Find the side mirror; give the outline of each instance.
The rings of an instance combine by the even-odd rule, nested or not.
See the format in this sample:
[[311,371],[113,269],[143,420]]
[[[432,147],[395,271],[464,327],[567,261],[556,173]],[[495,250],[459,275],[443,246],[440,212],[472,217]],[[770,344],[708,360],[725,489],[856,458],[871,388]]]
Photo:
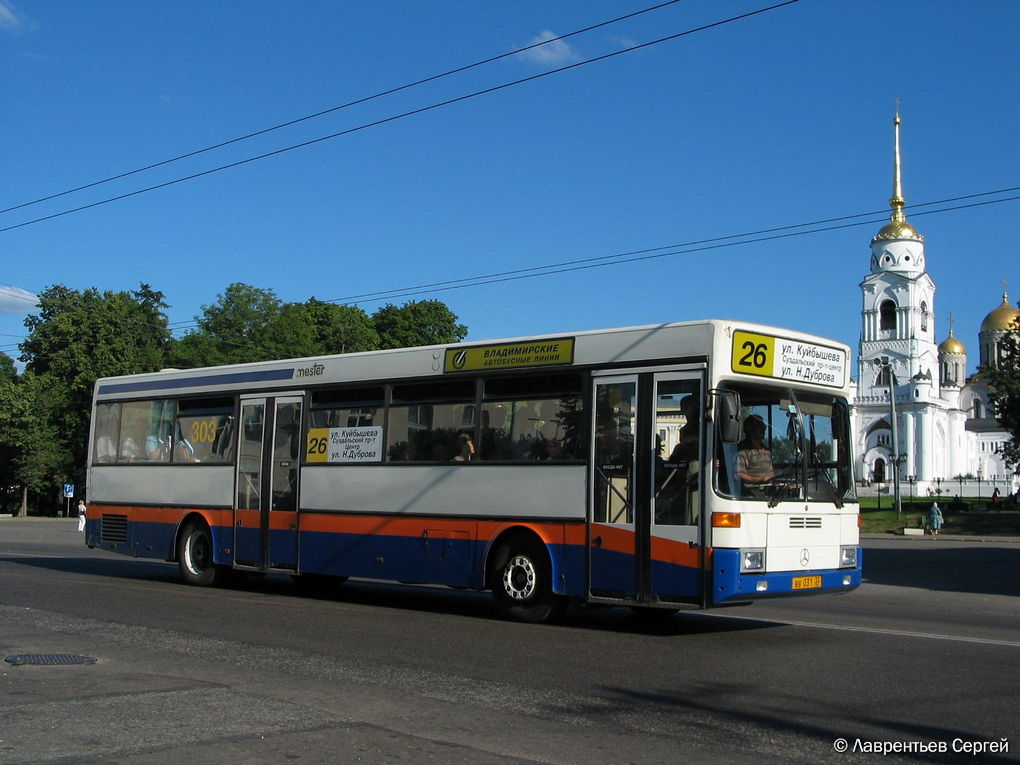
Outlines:
[[728,390],[716,391],[716,410],[715,417],[722,441],[726,443],[735,443],[739,441],[741,428],[739,418],[741,403],[739,392]]

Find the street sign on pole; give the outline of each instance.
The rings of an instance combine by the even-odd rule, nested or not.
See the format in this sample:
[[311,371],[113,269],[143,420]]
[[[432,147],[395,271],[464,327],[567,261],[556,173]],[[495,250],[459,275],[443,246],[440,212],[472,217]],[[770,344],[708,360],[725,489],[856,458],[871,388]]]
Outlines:
[[65,498],[74,498],[74,484],[69,483],[65,483],[63,489],[63,494]]

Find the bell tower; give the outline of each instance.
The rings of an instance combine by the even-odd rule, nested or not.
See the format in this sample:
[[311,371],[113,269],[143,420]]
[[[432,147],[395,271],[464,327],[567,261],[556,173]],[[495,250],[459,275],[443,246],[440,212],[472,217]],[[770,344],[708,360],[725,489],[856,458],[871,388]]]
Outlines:
[[924,237],[909,223],[904,210],[906,203],[903,193],[900,136],[901,117],[897,109],[893,122],[893,176],[890,219],[871,240],[870,272],[860,284],[862,299],[862,320],[858,359],[859,451],[864,460],[864,475],[868,474],[868,461],[896,459],[891,453],[890,390],[895,391],[902,475],[926,480],[934,476],[931,445],[936,438],[931,417],[933,406],[939,406],[940,390],[938,346],[935,337],[934,304],[935,284],[927,273]]

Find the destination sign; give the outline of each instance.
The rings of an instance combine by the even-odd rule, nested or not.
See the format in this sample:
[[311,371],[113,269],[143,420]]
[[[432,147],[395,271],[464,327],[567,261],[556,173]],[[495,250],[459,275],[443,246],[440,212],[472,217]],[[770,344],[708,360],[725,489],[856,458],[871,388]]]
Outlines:
[[543,340],[446,349],[444,371],[451,372],[490,370],[551,365],[568,364],[573,363],[574,347],[574,337]]
[[381,462],[383,457],[382,426],[362,426],[358,427],[324,428],[309,428],[308,435],[306,457],[307,462],[336,463]]
[[846,383],[848,372],[848,358],[845,349],[774,336],[736,330],[733,335],[731,369],[735,372],[840,388]]

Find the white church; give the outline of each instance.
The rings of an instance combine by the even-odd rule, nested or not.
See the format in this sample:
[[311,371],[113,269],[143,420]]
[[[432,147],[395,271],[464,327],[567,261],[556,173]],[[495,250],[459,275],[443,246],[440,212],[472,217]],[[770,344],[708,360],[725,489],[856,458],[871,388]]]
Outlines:
[[[894,120],[894,163],[891,219],[871,241],[870,274],[861,282],[862,318],[855,389],[852,394],[853,424],[857,459],[856,474],[862,481],[881,484],[893,481],[894,437],[900,457],[899,476],[902,496],[935,494],[989,497],[996,486],[1002,496],[1017,489],[1018,477],[996,451],[1010,436],[991,415],[988,386],[980,373],[967,378],[968,351],[952,330],[941,343],[936,342],[935,283],[926,271],[925,239],[906,219],[902,189],[898,113]],[[1000,340],[1020,313],[1003,293],[1001,304],[985,316],[978,335],[979,365],[991,364],[1000,358]],[[895,402],[890,402],[890,388],[895,392]]]

